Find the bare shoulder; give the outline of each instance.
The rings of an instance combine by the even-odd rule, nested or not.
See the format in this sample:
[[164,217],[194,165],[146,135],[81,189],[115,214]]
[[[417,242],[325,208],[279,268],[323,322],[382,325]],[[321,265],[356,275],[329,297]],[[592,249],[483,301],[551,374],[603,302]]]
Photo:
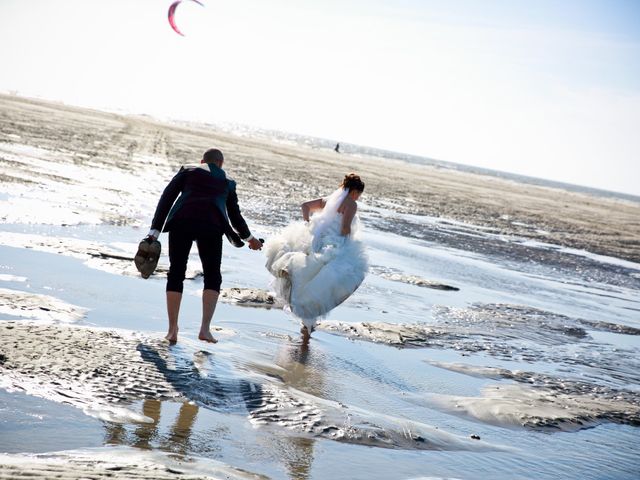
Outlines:
[[357,209],[357,202],[352,199],[353,198],[347,197],[346,197],[339,209],[342,213],[355,213]]

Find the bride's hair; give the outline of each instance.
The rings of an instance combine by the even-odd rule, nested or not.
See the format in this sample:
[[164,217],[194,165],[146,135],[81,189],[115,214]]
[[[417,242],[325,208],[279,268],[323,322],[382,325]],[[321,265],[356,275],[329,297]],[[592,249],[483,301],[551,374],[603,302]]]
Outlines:
[[349,191],[356,190],[361,192],[364,191],[365,184],[356,173],[350,173],[345,176],[340,186],[345,189],[348,189]]

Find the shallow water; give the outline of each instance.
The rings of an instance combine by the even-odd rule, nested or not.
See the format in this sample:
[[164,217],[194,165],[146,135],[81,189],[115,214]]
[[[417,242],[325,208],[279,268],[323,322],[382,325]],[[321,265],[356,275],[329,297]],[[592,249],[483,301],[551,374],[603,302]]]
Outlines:
[[[482,226],[410,213],[411,205],[396,200],[394,186],[379,184],[387,193],[359,201],[371,270],[360,289],[320,323],[308,348],[300,344],[299,323],[269,298],[269,278],[263,254],[224,245],[223,289],[214,320],[217,345],[198,342],[202,278],[196,254],[192,254],[181,312],[179,344],[170,347],[161,340],[165,332],[164,278],[168,262],[165,254],[155,275],[142,281],[131,262],[159,192],[176,169],[170,163],[190,159],[212,140],[207,133],[172,129],[124,118],[67,111],[60,122],[49,122],[49,108],[6,112],[20,123],[4,121],[0,137],[0,164],[4,189],[0,198],[0,475],[28,474],[49,479],[62,472],[72,478],[131,478],[197,478],[198,474],[226,478],[322,479],[510,478],[639,478],[638,432],[640,412],[640,264],[547,243],[550,233],[530,223],[507,218]],[[301,157],[220,137],[242,177],[241,205],[254,233],[267,238],[298,215],[299,198],[324,194],[330,170],[321,167],[310,185],[298,178]],[[529,235],[533,240],[503,233],[508,224]]]
[[[0,289],[33,295],[19,308],[3,308],[1,319],[46,326],[48,338],[38,339],[45,345],[61,328],[90,327],[87,340],[105,329],[122,329],[122,335],[105,341],[105,350],[131,347],[133,361],[114,360],[92,385],[78,381],[88,361],[61,373],[44,356],[7,371],[9,362],[27,347],[5,345],[0,451],[14,453],[87,449],[117,445],[219,461],[231,467],[273,478],[407,478],[430,477],[475,478],[636,478],[640,468],[637,443],[640,402],[638,266],[553,250],[558,262],[531,262],[532,257],[546,258],[548,246],[529,246],[530,256],[501,256],[502,244],[489,253],[452,248],[463,240],[457,227],[447,234],[459,239],[445,244],[368,229],[365,234],[372,270],[357,294],[329,314],[306,349],[299,343],[298,322],[278,308],[251,308],[220,302],[215,317],[220,343],[211,346],[198,342],[200,276],[187,282],[181,317],[181,341],[174,347],[160,346],[165,327],[163,274],[146,281],[132,275],[127,261],[90,255],[91,251],[133,253],[141,231],[131,227],[81,225],[64,227],[37,225],[3,225],[0,259]],[[267,289],[270,280],[261,254],[224,245],[224,287]],[[159,373],[158,381],[146,376],[148,391],[120,390],[117,378],[134,383],[136,376],[127,369],[138,364]],[[53,308],[52,298],[84,313],[79,320]],[[66,239],[58,252],[46,251],[47,241],[34,242],[26,237]],[[506,394],[487,406],[483,391],[502,385]],[[146,421],[132,421],[130,414],[105,416],[110,404],[119,406]],[[73,399],[54,394],[56,377],[75,393]],[[64,349],[63,359],[83,358],[76,341]],[[39,306],[74,323],[65,327],[59,318],[41,318]],[[475,234],[485,242],[505,242],[477,229]],[[546,409],[550,403],[565,411],[564,418]],[[431,284],[451,286],[459,290],[431,288]],[[515,387],[524,389],[522,400],[513,393]],[[255,232],[270,230],[253,224]],[[163,386],[175,393],[161,395]],[[193,255],[192,270],[200,268]]]

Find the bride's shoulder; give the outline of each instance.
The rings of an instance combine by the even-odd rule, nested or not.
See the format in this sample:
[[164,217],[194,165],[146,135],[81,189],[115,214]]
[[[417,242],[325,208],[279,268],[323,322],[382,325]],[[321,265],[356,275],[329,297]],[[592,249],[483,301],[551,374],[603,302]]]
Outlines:
[[339,209],[342,213],[351,213],[356,211],[357,209],[357,202],[352,199],[353,198],[347,197],[346,197],[343,202]]

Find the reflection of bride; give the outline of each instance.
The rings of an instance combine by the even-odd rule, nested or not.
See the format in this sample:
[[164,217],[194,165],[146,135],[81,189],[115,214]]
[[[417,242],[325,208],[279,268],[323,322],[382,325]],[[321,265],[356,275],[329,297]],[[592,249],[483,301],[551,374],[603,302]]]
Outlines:
[[[320,398],[327,398],[325,375],[326,367],[323,363],[324,355],[310,353],[308,343],[294,344],[285,343],[278,352],[275,363],[283,370],[276,371],[286,386]],[[303,480],[310,478],[314,456],[314,449],[315,439],[303,436],[283,436],[280,440],[282,447],[279,457],[286,463],[290,478]]]
[[357,289],[363,280],[367,269],[367,263],[363,244],[358,237],[357,201],[364,189],[364,184],[358,175],[348,174],[337,190],[327,197],[305,202],[302,206],[303,217],[306,223],[297,222],[288,226],[266,244],[267,267],[274,276],[274,288],[277,294],[286,304],[293,314],[303,321],[302,332],[306,340],[314,328],[316,321],[345,300]]

